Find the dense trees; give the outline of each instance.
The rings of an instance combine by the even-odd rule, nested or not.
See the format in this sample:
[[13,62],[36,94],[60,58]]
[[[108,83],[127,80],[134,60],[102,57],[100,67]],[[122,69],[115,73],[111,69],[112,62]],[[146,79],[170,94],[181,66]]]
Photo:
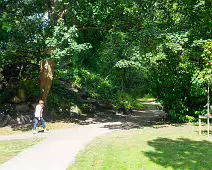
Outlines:
[[[212,64],[211,52],[212,48],[211,37],[211,0],[192,0],[186,1],[180,0],[174,1],[170,0],[142,1],[133,0],[125,1],[121,0],[99,1],[88,0],[84,1],[52,0],[43,1],[39,0],[34,1],[24,0],[12,1],[4,0],[0,2],[0,37],[1,41],[0,46],[0,67],[3,68],[11,64],[27,61],[38,64],[42,60],[53,58],[57,63],[54,89],[60,87],[57,80],[61,80],[86,88],[91,96],[109,100],[117,104],[125,105],[123,101],[124,96],[132,95],[131,102],[137,97],[149,93],[153,94],[164,105],[164,109],[171,114],[173,118],[178,117],[183,120],[183,116],[204,113],[204,106],[207,102],[207,90],[211,85],[211,77]],[[67,100],[64,95],[60,95],[58,91],[53,89],[51,96],[61,98],[61,100],[50,100],[51,102],[56,101]]]

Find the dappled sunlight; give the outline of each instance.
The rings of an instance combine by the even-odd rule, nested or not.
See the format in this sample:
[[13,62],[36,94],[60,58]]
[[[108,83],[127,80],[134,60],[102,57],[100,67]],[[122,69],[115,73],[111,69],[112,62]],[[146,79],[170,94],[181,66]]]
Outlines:
[[94,121],[97,122],[109,122],[107,123],[116,122],[118,121],[122,123],[120,124],[110,124],[105,126],[106,128],[115,129],[122,129],[127,130],[135,128],[142,128],[146,126],[148,126],[161,125],[166,124],[165,119],[166,113],[162,111],[158,110],[151,110],[145,109],[147,110],[133,110],[131,114],[125,115],[107,115],[100,117],[95,118]]
[[184,170],[187,169],[195,170],[204,169],[211,169],[211,164],[212,152],[211,148],[212,146],[212,142],[204,140],[200,141],[193,140],[185,138],[172,139],[166,138],[158,138],[147,142],[150,147],[154,150],[144,152],[144,155],[148,157],[151,161],[157,164],[166,168],[170,167],[174,169],[180,169]]

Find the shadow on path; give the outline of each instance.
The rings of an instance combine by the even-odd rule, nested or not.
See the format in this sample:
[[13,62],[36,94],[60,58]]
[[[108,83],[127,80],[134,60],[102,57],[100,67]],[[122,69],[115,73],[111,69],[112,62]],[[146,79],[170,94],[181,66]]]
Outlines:
[[[95,114],[93,117],[88,115],[88,117],[80,115],[75,114],[73,117],[70,117],[64,120],[54,121],[56,122],[50,121],[50,122],[54,124],[54,123],[61,122],[70,123],[78,125],[85,125],[101,123],[113,123],[105,126],[105,128],[114,129],[118,129],[127,130],[135,128],[141,128],[145,126],[161,125],[165,124],[166,113],[161,110],[161,105],[150,102],[146,102],[148,103],[144,103],[145,107],[145,109],[139,110],[134,110],[129,114],[125,115],[123,114],[119,114],[114,112],[110,113],[106,113],[104,112]],[[12,130],[15,131],[23,131],[21,132],[31,131],[33,126],[34,121],[30,123],[25,125],[15,125],[11,126]],[[48,128],[48,121],[47,123],[47,130]],[[120,122],[118,123],[112,124],[115,122]]]
[[90,118],[86,120],[80,121],[79,119],[79,124],[84,124],[101,123],[105,123],[120,122],[119,124],[115,124],[107,125],[106,127],[110,129],[118,129],[127,130],[135,128],[141,128],[145,126],[162,125],[167,123],[166,120],[166,114],[164,111],[160,110],[159,110],[161,106],[159,104],[155,104],[155,103],[150,102],[148,103],[144,103],[145,107],[145,109],[139,110],[134,110],[129,114],[125,115],[121,114],[99,114],[95,115],[95,118]]

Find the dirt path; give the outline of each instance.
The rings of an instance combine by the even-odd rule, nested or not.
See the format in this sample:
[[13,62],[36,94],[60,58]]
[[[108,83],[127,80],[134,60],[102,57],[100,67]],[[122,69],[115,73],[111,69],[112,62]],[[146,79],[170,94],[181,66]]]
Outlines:
[[55,170],[64,170],[73,163],[74,163],[77,153],[81,150],[90,142],[95,138],[109,132],[111,132],[115,129],[125,129],[137,128],[141,126],[148,126],[162,121],[165,115],[165,113],[153,107],[147,110],[139,111],[133,111],[133,113],[129,115],[123,115],[101,116],[90,120],[86,122],[90,125],[79,126],[72,128],[60,130],[51,131],[48,133],[41,133],[35,134],[29,133],[19,134],[7,136],[1,136],[0,140],[27,139],[25,138],[45,137],[46,139],[34,146],[30,148],[25,150],[16,156],[11,159],[0,167],[1,170],[48,170],[46,169]]

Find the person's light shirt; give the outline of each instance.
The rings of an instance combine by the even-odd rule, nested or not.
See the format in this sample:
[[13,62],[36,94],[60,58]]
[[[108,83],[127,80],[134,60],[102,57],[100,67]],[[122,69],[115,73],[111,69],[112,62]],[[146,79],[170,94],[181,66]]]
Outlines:
[[35,117],[42,117],[41,114],[42,109],[41,105],[37,105],[36,108],[35,113]]

